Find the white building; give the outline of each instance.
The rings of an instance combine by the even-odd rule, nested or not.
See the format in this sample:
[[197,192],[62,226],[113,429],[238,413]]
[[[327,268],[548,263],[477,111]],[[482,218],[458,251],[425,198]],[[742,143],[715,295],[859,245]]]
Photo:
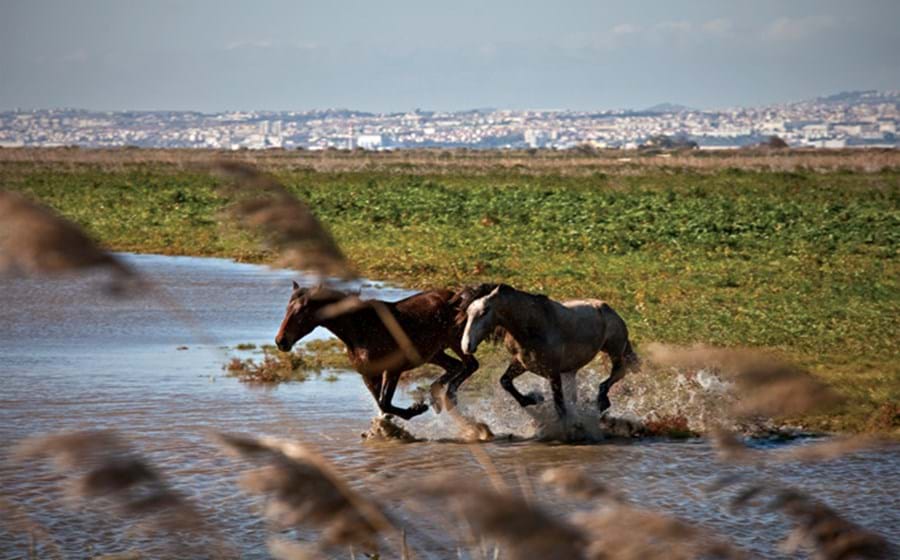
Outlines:
[[356,146],[365,150],[376,150],[381,149],[384,145],[384,137],[380,134],[359,134],[356,139]]

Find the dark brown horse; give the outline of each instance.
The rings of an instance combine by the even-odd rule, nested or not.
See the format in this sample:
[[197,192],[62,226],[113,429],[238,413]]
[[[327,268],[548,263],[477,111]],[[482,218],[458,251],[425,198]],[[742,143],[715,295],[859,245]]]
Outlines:
[[[455,378],[466,378],[479,367],[476,359],[462,352],[460,341],[464,325],[456,320],[460,309],[450,302],[455,294],[448,290],[427,291],[396,302],[386,302],[378,300],[362,300],[337,290],[322,287],[306,289],[294,282],[285,317],[275,339],[276,346],[283,351],[289,351],[293,345],[318,326],[328,329],[345,344],[351,364],[360,373],[382,412],[396,415],[407,420],[425,412],[429,407],[422,402],[405,409],[391,405],[401,374],[425,363],[440,365],[446,372],[434,383],[432,394],[436,396],[438,387],[451,387]],[[456,359],[445,353],[448,348],[461,359]]]

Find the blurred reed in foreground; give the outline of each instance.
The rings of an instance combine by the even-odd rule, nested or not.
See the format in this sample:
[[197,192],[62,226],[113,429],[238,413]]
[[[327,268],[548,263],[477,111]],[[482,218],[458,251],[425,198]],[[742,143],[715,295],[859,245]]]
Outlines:
[[40,459],[51,459],[57,472],[68,479],[67,492],[71,499],[89,504],[112,518],[138,521],[136,527],[145,531],[163,534],[177,542],[176,534],[190,534],[209,541],[218,556],[231,556],[227,544],[211,521],[184,495],[173,489],[150,462],[132,449],[122,437],[110,431],[84,431],[54,434],[26,439],[13,449],[13,458],[23,466]]
[[261,234],[279,256],[276,265],[328,276],[347,278],[355,277],[355,273],[330,233],[319,221],[305,203],[295,197],[273,178],[262,173],[252,166],[232,161],[222,161],[212,166],[213,173],[228,182],[219,189],[222,193],[235,199],[229,207],[229,214],[246,227]]
[[114,278],[108,289],[114,292],[122,291],[137,279],[136,272],[118,258],[99,247],[80,227],[60,216],[53,211],[16,193],[0,191],[0,273],[24,275],[56,275],[100,268],[109,270]]

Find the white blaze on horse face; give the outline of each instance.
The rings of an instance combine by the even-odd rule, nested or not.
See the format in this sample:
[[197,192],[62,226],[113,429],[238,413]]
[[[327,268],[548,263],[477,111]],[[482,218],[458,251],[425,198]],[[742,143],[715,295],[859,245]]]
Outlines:
[[475,301],[467,308],[467,321],[461,342],[463,351],[468,354],[473,354],[482,340],[493,326],[494,314],[489,301],[490,296],[486,296]]

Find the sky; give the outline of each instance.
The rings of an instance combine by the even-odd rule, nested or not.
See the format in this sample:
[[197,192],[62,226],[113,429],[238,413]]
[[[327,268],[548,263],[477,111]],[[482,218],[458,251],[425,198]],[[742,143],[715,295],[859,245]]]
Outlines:
[[378,112],[483,108],[595,110],[648,107],[665,101],[704,109],[765,105],[860,89],[900,89],[900,0],[741,0],[548,1],[516,0],[334,0],[330,1],[132,0],[0,0],[0,110],[71,107],[99,110],[297,110],[347,108]]

